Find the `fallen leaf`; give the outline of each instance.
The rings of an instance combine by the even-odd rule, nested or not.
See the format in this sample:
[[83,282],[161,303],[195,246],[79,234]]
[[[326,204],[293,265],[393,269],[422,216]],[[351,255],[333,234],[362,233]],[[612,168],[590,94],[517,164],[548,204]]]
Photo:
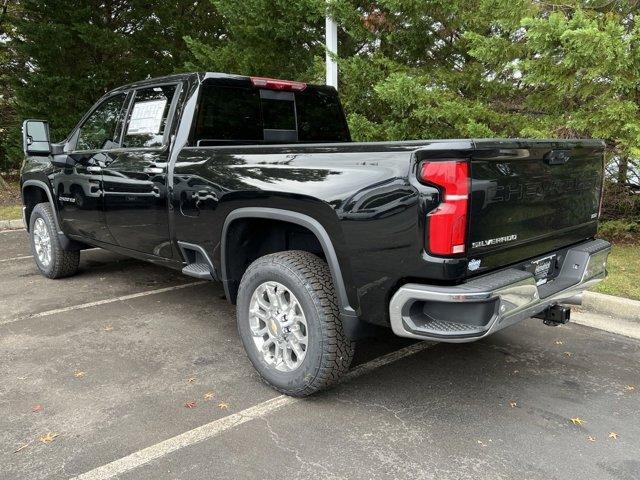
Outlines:
[[204,394],[203,399],[206,401],[208,401],[214,398],[214,392],[208,392]]
[[43,443],[48,444],[54,441],[54,439],[60,434],[49,432],[47,434],[39,436],[39,440]]
[[572,352],[564,352],[564,355],[567,357],[571,357],[573,355]]
[[85,376],[86,372],[78,370],[75,370],[73,374],[75,378],[83,378]]
[[509,404],[511,408],[515,408],[517,406],[517,402],[515,401],[510,401]]
[[554,342],[556,343],[554,344],[558,345],[562,345],[565,343],[561,340],[558,340]]
[[185,407],[191,409],[196,407],[197,406],[197,402],[194,400],[185,403]]
[[112,331],[114,327],[111,325],[107,325],[102,329],[106,332]]
[[608,438],[610,438],[616,440],[617,440],[619,436],[620,435],[615,432],[610,432],[608,436]]
[[32,406],[32,412],[37,413],[38,413],[44,410],[43,406],[39,404]]
[[635,391],[636,388],[635,385],[626,385],[625,389],[628,391]]
[[193,383],[197,380],[196,379],[195,377],[191,377],[187,379],[188,383]]
[[224,402],[220,402],[218,405],[218,407],[222,410],[227,410],[229,408],[229,404],[228,404]]
[[595,442],[596,440],[596,438],[592,436],[588,436],[587,438],[589,442]]
[[17,453],[26,448],[31,444],[31,442],[27,442],[16,449],[13,453]]
[[581,426],[582,425],[587,422],[584,421],[584,420],[579,417],[575,417],[570,419],[570,421],[575,425]]

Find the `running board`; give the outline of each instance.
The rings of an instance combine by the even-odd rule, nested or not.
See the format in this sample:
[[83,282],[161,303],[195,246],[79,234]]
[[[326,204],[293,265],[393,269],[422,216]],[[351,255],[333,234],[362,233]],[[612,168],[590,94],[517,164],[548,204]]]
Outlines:
[[213,277],[211,273],[210,268],[206,263],[190,263],[183,268],[182,271],[183,274],[200,279],[213,280]]
[[178,242],[178,245],[184,258],[186,264],[182,269],[182,273],[186,275],[200,279],[209,280],[217,280],[217,275],[215,269],[206,251],[199,245],[182,242]]

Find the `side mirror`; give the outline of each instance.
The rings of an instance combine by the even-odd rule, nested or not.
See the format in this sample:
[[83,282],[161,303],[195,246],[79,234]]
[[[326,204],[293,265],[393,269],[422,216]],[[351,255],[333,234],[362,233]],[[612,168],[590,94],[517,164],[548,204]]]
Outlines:
[[26,155],[49,155],[51,151],[51,148],[49,136],[49,126],[48,122],[40,120],[25,120],[22,127],[23,141],[23,150]]

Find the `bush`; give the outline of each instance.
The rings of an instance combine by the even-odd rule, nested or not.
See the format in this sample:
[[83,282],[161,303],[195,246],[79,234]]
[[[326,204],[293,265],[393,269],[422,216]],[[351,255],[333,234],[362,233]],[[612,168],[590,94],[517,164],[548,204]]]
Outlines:
[[636,243],[640,241],[640,222],[624,220],[612,220],[608,221],[605,221],[600,224],[598,236],[612,242],[625,243]]
[[601,219],[604,221],[615,220],[625,220],[633,222],[640,222],[640,193],[634,191],[628,186],[611,181],[606,181],[605,185]]

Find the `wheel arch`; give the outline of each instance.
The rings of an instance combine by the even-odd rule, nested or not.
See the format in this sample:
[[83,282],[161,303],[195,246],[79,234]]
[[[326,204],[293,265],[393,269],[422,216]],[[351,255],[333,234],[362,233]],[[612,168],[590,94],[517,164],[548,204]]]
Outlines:
[[23,204],[25,208],[24,213],[25,230],[29,231],[29,223],[31,212],[36,205],[44,201],[48,201],[51,205],[58,235],[63,234],[61,229],[55,202],[53,200],[53,196],[49,187],[44,181],[32,179],[28,179],[22,185],[22,192]]
[[315,219],[299,212],[274,208],[260,207],[243,207],[232,211],[226,218],[223,226],[221,240],[221,276],[226,296],[230,301],[235,302],[235,293],[230,283],[229,272],[229,256],[230,248],[228,247],[229,231],[233,223],[239,220],[254,219],[260,219],[275,220],[292,224],[305,228],[313,234],[319,243],[329,267],[339,301],[341,316],[355,318],[356,314],[349,301],[341,267],[332,241],[326,229]]
[[57,206],[53,199],[53,195],[48,184],[41,180],[29,179],[24,181],[21,187],[24,207],[23,214],[23,218],[26,230],[29,231],[30,225],[30,217],[34,207],[39,203],[49,202],[52,210],[58,239],[63,250],[74,251],[85,249],[86,245],[77,241],[69,239],[62,230],[58,214]]

